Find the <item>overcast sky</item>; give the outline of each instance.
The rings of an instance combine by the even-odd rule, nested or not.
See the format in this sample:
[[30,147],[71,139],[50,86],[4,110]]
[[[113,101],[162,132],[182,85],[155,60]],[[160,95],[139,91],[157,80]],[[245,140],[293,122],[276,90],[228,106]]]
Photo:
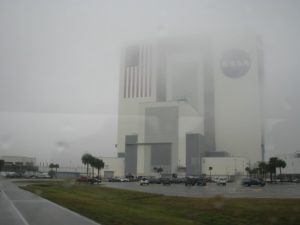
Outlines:
[[271,0],[243,1],[183,0],[177,1],[151,0],[147,1],[79,0],[35,0],[0,0],[0,155],[19,155],[36,156],[41,162],[62,161],[66,164],[78,164],[81,153],[88,152],[96,155],[109,156],[116,156],[117,124],[118,82],[120,58],[120,49],[123,43],[147,38],[218,31],[249,30],[262,36],[264,42],[265,64],[265,97],[267,137],[267,155],[300,150],[300,91],[298,87],[300,80],[300,1],[285,0],[279,1]]

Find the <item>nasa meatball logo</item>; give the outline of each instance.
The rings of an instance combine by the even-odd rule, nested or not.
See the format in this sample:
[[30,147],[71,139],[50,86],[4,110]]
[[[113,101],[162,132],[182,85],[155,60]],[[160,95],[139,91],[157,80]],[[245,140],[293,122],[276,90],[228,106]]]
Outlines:
[[233,49],[226,51],[221,60],[221,69],[224,74],[229,77],[234,78],[239,78],[245,75],[246,75],[250,68],[251,64],[250,58],[249,54],[242,50],[238,49]]

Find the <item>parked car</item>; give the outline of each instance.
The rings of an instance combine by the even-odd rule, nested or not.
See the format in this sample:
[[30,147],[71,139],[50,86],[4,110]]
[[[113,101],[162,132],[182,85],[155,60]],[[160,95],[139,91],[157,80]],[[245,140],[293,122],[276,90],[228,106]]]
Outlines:
[[206,186],[206,180],[204,178],[200,177],[198,178],[196,178],[196,180],[195,184],[199,186]]
[[48,173],[38,173],[36,176],[36,178],[43,178],[47,179],[51,178]]
[[22,178],[23,176],[23,174],[14,172],[8,172],[6,175],[7,178]]
[[265,182],[264,181],[259,179],[246,178],[242,180],[242,184],[243,186],[247,186],[249,187],[253,185],[265,186]]
[[159,178],[150,178],[149,181],[149,183],[154,184],[161,184],[161,179]]
[[192,186],[196,185],[201,186],[205,186],[206,184],[206,180],[202,177],[187,177],[185,181],[185,185],[188,186]]
[[161,183],[164,185],[171,185],[171,179],[167,178],[161,178]]
[[127,178],[119,178],[120,180],[120,182],[129,182],[129,179]]
[[96,177],[92,178],[88,178],[87,181],[88,182],[92,184],[97,183],[97,184],[101,183],[101,179],[100,179]]
[[227,183],[227,178],[223,177],[218,177],[220,178],[216,179],[216,183],[217,185],[221,185],[225,186]]
[[171,178],[171,183],[177,184],[184,183],[185,183],[186,179],[181,177],[177,177],[175,178]]
[[78,182],[88,182],[88,177],[84,176],[81,176],[75,180]]
[[215,177],[215,176],[211,178],[211,181],[215,183],[217,183],[217,182],[219,178],[220,177]]
[[120,182],[120,178],[118,177],[111,177],[111,179],[110,177],[108,181],[111,182]]
[[110,178],[109,181],[110,182],[129,182],[129,179],[128,178],[118,177],[112,177],[114,178]]
[[140,180],[140,184],[141,186],[145,185],[149,185],[149,180],[147,178],[143,178]]
[[84,182],[93,184],[95,183],[99,183],[97,184],[101,183],[101,179],[100,179],[96,177],[93,178],[84,176],[81,176],[75,180],[78,182]]
[[141,181],[137,178],[135,177],[133,178],[128,178],[129,180],[129,182],[134,182]]
[[185,186],[194,186],[195,182],[195,178],[191,177],[187,177],[185,181]]
[[179,183],[185,183],[187,179],[186,177],[180,177],[176,179],[179,180]]
[[292,182],[296,183],[300,183],[300,179],[296,179],[298,178],[294,179],[293,180]]

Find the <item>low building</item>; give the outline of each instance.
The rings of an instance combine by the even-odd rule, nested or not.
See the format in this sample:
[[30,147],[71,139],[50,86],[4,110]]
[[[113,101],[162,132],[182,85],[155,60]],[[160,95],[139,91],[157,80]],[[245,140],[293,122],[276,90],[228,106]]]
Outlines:
[[[286,167],[285,168],[281,168],[281,173],[286,176],[289,177],[293,178],[298,177],[300,178],[300,151],[296,151],[298,152],[285,154],[277,155],[276,157],[285,161],[286,165]],[[276,173],[278,174],[280,173],[280,169],[278,167]]]
[[34,157],[16,156],[0,156],[0,160],[4,160],[4,166],[2,169],[3,171],[12,172],[20,172],[22,173],[26,171],[35,171],[37,170],[36,163],[36,158]]
[[0,156],[0,159],[4,160],[4,165],[10,165],[27,166],[35,166],[36,164],[36,158],[34,157],[17,156],[16,156]]
[[124,175],[124,171],[125,167],[124,162],[124,158],[108,157],[100,157],[101,161],[102,159],[104,163],[104,167],[101,171],[101,176],[104,178],[109,178],[119,176],[119,177],[123,177]]
[[[203,157],[202,160],[202,170],[203,174],[215,176],[229,176],[242,175],[246,175],[246,173],[245,168],[249,166],[249,162],[250,161],[245,158],[241,157]],[[208,168],[212,168],[211,170]]]
[[[79,175],[86,176],[86,167],[82,166],[59,166],[61,167],[57,168],[57,178],[75,178],[81,176]],[[44,165],[40,165],[38,168],[39,172],[46,173],[48,173],[51,169],[48,164]],[[90,174],[91,173],[91,169],[89,169]],[[51,170],[56,171],[56,169],[53,169]]]

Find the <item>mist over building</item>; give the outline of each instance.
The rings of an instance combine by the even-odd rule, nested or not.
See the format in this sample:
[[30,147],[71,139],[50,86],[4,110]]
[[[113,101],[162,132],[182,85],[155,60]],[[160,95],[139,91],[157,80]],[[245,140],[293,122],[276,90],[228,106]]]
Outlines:
[[117,148],[118,152],[118,161],[124,165],[124,170],[118,173],[139,175],[152,174],[154,167],[161,167],[165,173],[172,174],[200,175],[203,171],[203,158],[208,157],[224,158],[235,157],[244,161],[244,169],[248,164],[263,160],[264,152],[262,117],[262,95],[261,90],[263,82],[262,42],[257,36],[248,34],[204,36],[198,35],[183,37],[164,38],[129,44],[122,49],[119,91],[118,138]]

